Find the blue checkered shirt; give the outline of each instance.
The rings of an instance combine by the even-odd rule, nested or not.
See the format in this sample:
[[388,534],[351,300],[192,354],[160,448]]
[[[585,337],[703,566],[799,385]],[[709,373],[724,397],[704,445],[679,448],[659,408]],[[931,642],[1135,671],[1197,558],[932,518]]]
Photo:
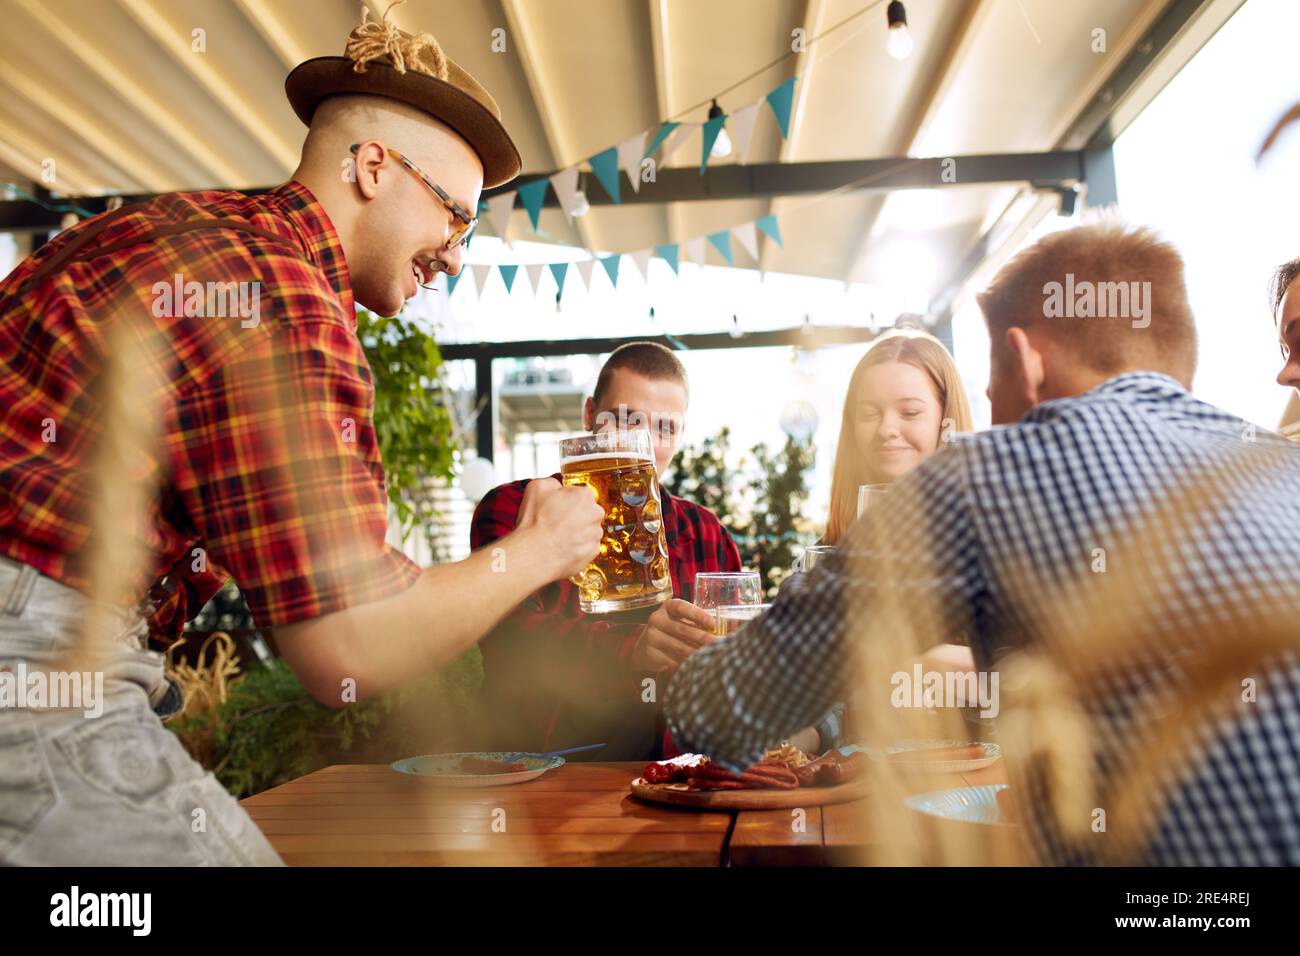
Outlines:
[[[1135,653],[1166,636],[1209,630],[1229,636],[1262,614],[1300,618],[1300,448],[1192,397],[1178,382],[1160,373],[1140,372],[1116,376],[1081,396],[1041,403],[1016,424],[959,438],[898,482],[888,499],[853,528],[836,555],[782,591],[764,618],[686,659],[669,688],[665,711],[675,740],[732,768],[750,765],[771,745],[814,721],[845,691],[850,620],[871,613],[874,583],[850,572],[855,548],[876,547],[900,574],[890,574],[889,588],[908,588],[942,621],[943,633],[968,635],[979,669],[990,668],[1005,651],[1051,640],[1051,621],[1088,612],[1090,590],[1101,576],[1086,573],[1098,549],[1114,549],[1178,489],[1213,469],[1220,506],[1190,519],[1138,566],[1107,568],[1135,580],[1145,631],[1134,639]],[[1194,729],[1196,750],[1173,785],[1144,859],[1155,865],[1300,865],[1300,657],[1275,657],[1256,703]],[[1032,848],[1044,862],[1089,862],[1059,842],[1053,826],[1029,813]],[[1138,691],[1119,680],[1097,706],[1122,736],[1123,721],[1137,712]],[[1031,774],[1026,791],[1032,807],[1035,785]],[[1157,566],[1174,572],[1146,579]]]

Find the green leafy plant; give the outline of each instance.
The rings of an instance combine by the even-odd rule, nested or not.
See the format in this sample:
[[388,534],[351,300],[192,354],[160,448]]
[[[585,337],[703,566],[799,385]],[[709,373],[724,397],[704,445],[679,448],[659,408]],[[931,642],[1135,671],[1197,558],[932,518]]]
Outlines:
[[232,794],[242,798],[335,763],[384,763],[423,752],[455,749],[458,738],[471,731],[467,725],[482,679],[482,662],[476,647],[445,668],[380,697],[364,700],[336,710],[324,707],[308,695],[290,668],[281,661],[251,666],[231,688],[226,702],[215,709],[168,725],[202,764],[213,772]]
[[[814,464],[815,448],[811,441],[789,437],[780,451],[773,454],[766,444],[755,445],[747,455],[735,456],[730,447],[730,431],[724,426],[716,436],[704,438],[698,446],[684,447],[663,483],[671,493],[713,510],[736,542],[745,566],[760,571],[766,595],[773,597],[789,571],[798,550],[816,540],[816,525],[802,514],[808,499],[809,473]],[[746,491],[753,497],[746,503]]]
[[427,480],[452,477],[455,446],[451,413],[443,403],[439,379],[443,359],[434,339],[409,318],[379,316],[360,308],[357,313],[357,334],[367,354],[374,381],[375,403],[372,415],[383,460],[388,495],[399,519],[403,541],[418,527],[431,539],[436,529],[436,516],[427,503]]

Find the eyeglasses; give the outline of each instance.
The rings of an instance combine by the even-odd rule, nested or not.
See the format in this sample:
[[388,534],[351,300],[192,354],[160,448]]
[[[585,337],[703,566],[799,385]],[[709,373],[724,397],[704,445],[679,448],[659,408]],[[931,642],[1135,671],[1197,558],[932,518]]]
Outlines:
[[[387,153],[420,178],[423,183],[430,189],[451,213],[453,218],[446,241],[446,246],[450,249],[454,249],[466,242],[476,226],[478,219],[453,200],[444,189],[437,184],[414,163],[397,150],[389,147],[385,147]],[[360,144],[353,144],[350,148],[353,155],[359,150]]]

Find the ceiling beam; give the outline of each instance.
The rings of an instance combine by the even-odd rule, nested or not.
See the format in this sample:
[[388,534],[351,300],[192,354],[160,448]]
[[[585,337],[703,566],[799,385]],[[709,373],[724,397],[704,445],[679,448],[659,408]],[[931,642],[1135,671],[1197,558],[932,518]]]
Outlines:
[[[807,42],[821,33],[827,14],[826,0],[807,0],[802,23],[805,30],[805,43],[802,49],[796,53],[792,74],[800,77],[791,113],[789,135],[782,140],[779,148],[778,161],[784,163],[790,162],[794,154],[796,142],[803,127],[807,100],[815,66],[815,49],[818,44]],[[767,241],[760,252],[759,267],[760,273],[768,271],[776,254],[776,243]],[[776,213],[776,198],[768,201],[767,214]]]
[[[582,159],[558,119],[555,107],[555,98],[551,90],[549,60],[536,54],[537,42],[527,4],[519,0],[502,0],[510,38],[519,57],[528,86],[536,107],[553,161],[563,169]],[[590,219],[579,217],[572,221],[583,246],[593,250],[603,248],[597,241],[596,232]],[[547,190],[547,207],[559,207],[552,190]],[[485,191],[485,196],[495,192]]]
[[[727,164],[709,168],[702,176],[696,167],[660,169],[655,190],[621,195],[622,206],[701,201],[765,199],[780,196],[816,195],[837,189],[867,191],[928,188],[957,189],[972,185],[995,183],[1027,183],[1040,190],[1064,189],[1085,182],[1092,160],[1087,151],[1062,151],[1041,153],[999,154],[926,158],[903,157],[799,163]],[[0,203],[0,229],[43,228],[47,225],[37,212],[25,208],[21,202]],[[592,172],[582,172],[578,179],[593,206],[614,204]],[[961,183],[942,183],[943,163],[954,158],[963,170]],[[519,183],[484,191],[484,197],[516,190]],[[86,209],[103,209],[104,198],[86,200]],[[550,192],[543,201],[543,207],[558,208],[558,200]],[[149,195],[124,197],[125,203],[149,198]],[[253,195],[259,190],[243,190]]]
[[440,352],[444,360],[487,360],[504,358],[549,357],[586,354],[604,354],[630,342],[657,341],[674,350],[704,350],[790,346],[807,349],[868,342],[887,330],[861,326],[831,326],[806,325],[788,329],[748,332],[736,337],[728,332],[689,334],[674,336],[644,336],[451,344],[440,345]]
[[174,181],[175,175],[154,162],[150,151],[141,149],[139,142],[129,143],[100,120],[93,111],[83,108],[79,99],[63,97],[31,74],[9,61],[0,61],[0,82],[37,111],[44,113],[78,137],[90,151],[96,152],[125,177],[125,185],[147,191],[161,192],[167,190]]
[[257,31],[275,53],[284,67],[289,70],[309,58],[305,48],[300,45],[292,33],[276,15],[266,0],[234,0],[235,5],[244,17]]
[[148,0],[116,0],[139,26],[221,106],[224,110],[287,174],[297,166],[300,159],[298,145],[290,144],[262,116],[258,107],[241,96],[211,63],[206,55],[196,54],[191,50],[189,38],[183,34],[178,35]]
[[[62,195],[83,195],[97,193],[104,187],[100,178],[61,157],[58,150],[49,149],[47,145],[33,140],[22,132],[9,127],[0,127],[0,160],[27,176],[32,183],[48,188],[52,186]],[[47,231],[58,227],[59,215],[45,211],[35,204],[28,204],[43,214],[44,224],[34,229]],[[41,163],[44,158],[54,158],[57,182],[47,183],[42,180],[43,169]],[[0,208],[25,204],[21,199],[0,203]],[[4,216],[0,210],[0,220]]]
[[[212,138],[186,121],[185,117],[166,108],[160,101],[132,79],[98,43],[87,40],[61,11],[66,8],[48,5],[35,0],[13,0],[27,11],[46,33],[66,49],[74,60],[79,61],[137,112],[152,119],[157,130],[208,174],[212,181],[225,187],[243,182],[243,173],[226,161],[212,144]],[[147,136],[149,131],[141,130],[142,136]]]
[[[675,92],[673,82],[671,46],[668,42],[668,14],[669,0],[647,0],[649,8],[650,34],[658,116],[665,119],[674,115]],[[664,204],[664,234],[669,242],[680,241],[682,237],[681,212],[677,206],[670,202]]]
[[[950,90],[962,66],[971,54],[983,23],[987,19],[992,4],[987,0],[968,0],[952,38],[944,52],[928,86],[922,95],[920,106],[896,147],[896,153],[912,156],[933,121]],[[860,233],[861,239],[846,261],[843,277],[848,282],[858,271],[860,266],[884,231],[886,218],[883,214],[888,204],[888,198],[867,215]]]

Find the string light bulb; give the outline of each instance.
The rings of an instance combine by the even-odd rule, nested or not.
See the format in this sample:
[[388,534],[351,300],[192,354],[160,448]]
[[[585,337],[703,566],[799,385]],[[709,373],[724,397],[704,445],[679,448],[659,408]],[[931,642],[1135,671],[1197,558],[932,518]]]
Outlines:
[[886,48],[890,56],[900,61],[904,59],[912,52],[914,44],[908,27],[905,7],[901,0],[893,0],[889,4],[887,10],[888,33]]

